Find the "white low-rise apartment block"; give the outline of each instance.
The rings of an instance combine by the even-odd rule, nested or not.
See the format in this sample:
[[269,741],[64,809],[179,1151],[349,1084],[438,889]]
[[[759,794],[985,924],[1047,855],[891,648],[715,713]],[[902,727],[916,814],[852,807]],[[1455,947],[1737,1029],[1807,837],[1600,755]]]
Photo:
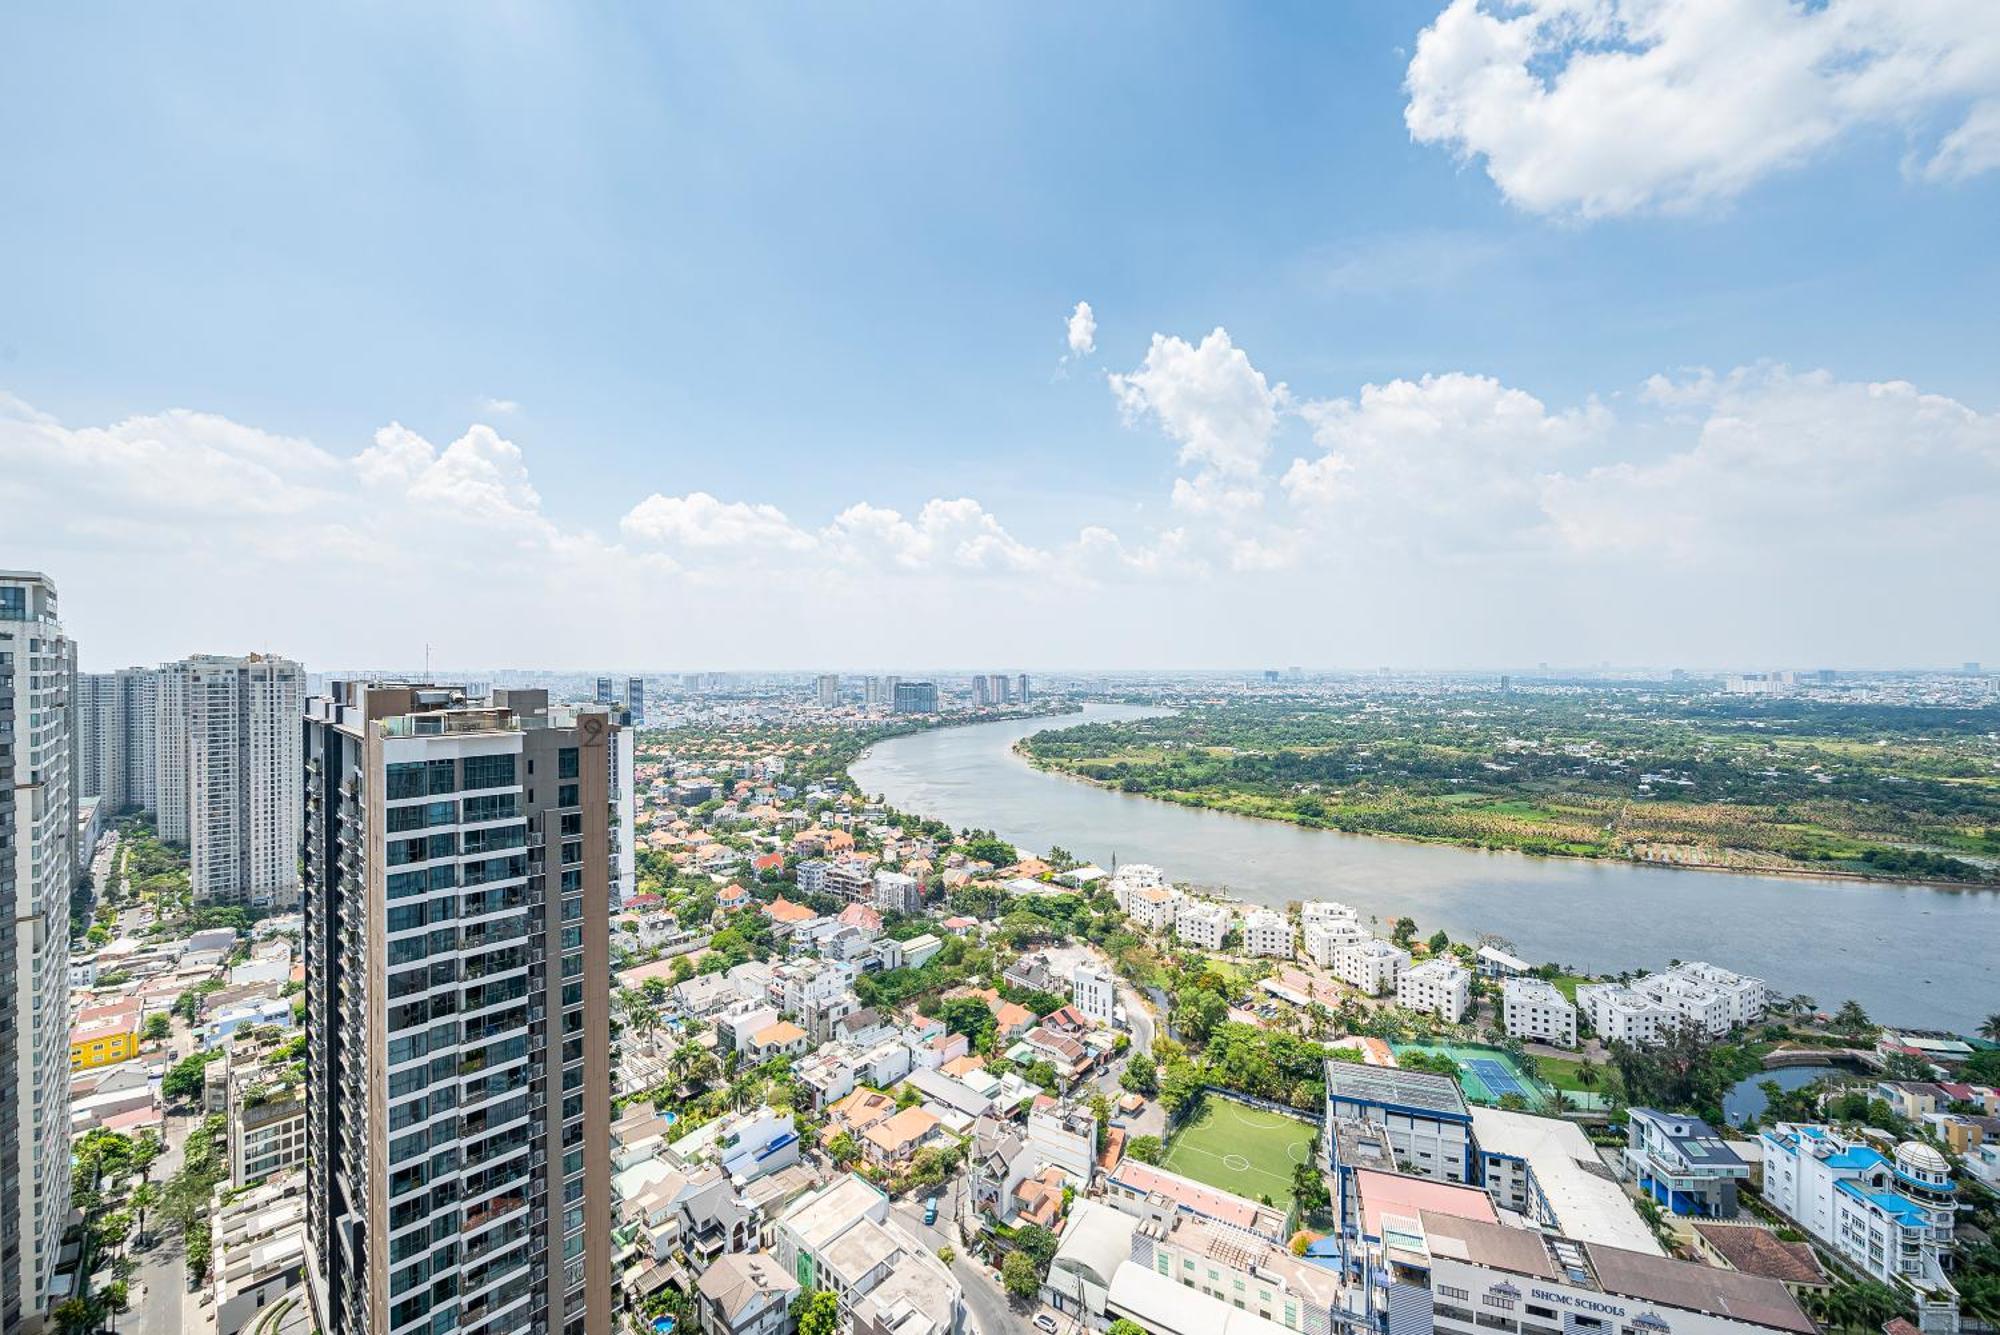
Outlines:
[[1116,1022],[1116,983],[1110,972],[1101,967],[1085,963],[1078,965],[1071,978],[1071,1000],[1078,1010],[1100,1025],[1109,1026]]
[[1336,976],[1368,995],[1380,996],[1393,991],[1399,978],[1411,962],[1409,953],[1384,940],[1370,937],[1365,940],[1342,945],[1336,952],[1332,968]]
[[1456,1023],[1462,1018],[1470,1002],[1470,972],[1454,961],[1438,958],[1404,970],[1395,982],[1398,1005],[1405,1009],[1431,1014],[1448,1023]]
[[1147,886],[1134,889],[1124,899],[1125,910],[1132,923],[1142,930],[1150,932],[1164,931],[1174,924],[1181,898],[1177,891],[1165,886]]
[[1363,926],[1353,919],[1332,919],[1318,922],[1309,921],[1303,926],[1302,937],[1305,955],[1318,965],[1329,968],[1334,966],[1338,950],[1344,946],[1361,943],[1372,939],[1372,934]]
[[1122,904],[1124,896],[1131,891],[1143,888],[1168,888],[1168,883],[1161,869],[1148,864],[1128,863],[1117,867],[1112,876],[1111,888]]
[[1243,932],[1245,952],[1250,956],[1289,959],[1294,956],[1294,931],[1291,923],[1283,914],[1267,909],[1257,909],[1245,916]]
[[1697,1024],[1714,1037],[1763,1018],[1770,990],[1761,979],[1746,977],[1704,962],[1687,962],[1666,971],[1638,979],[1631,985],[1633,990],[1649,998],[1675,1016]]
[[1235,915],[1227,906],[1212,902],[1183,898],[1174,915],[1175,935],[1181,942],[1204,949],[1218,950],[1235,921]]
[[1676,1021],[1672,1013],[1647,996],[1615,983],[1582,984],[1575,990],[1578,1007],[1587,1016],[1598,1037],[1607,1042],[1618,1041],[1639,1045],[1657,1042],[1668,1027]]
[[1325,925],[1343,922],[1358,923],[1358,912],[1346,904],[1334,901],[1308,901],[1301,905],[1301,923],[1307,926]]
[[1577,1009],[1553,984],[1543,979],[1531,977],[1510,977],[1503,982],[1502,1015],[1504,1031],[1508,1036],[1568,1048],[1575,1047],[1577,1039]]

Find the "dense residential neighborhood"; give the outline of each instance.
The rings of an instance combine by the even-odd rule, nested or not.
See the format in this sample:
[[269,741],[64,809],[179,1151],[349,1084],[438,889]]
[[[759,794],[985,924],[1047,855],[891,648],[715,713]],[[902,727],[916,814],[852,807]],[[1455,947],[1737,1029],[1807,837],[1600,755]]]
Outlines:
[[[563,1303],[573,1332],[984,1335],[1015,1329],[1187,1335],[1585,1332],[1578,1314],[1616,1316],[1620,1331],[1980,1331],[2000,1300],[2000,1016],[1975,1035],[1881,1025],[1853,1001],[1828,1009],[1718,963],[1686,959],[1600,976],[1326,897],[1258,905],[1142,861],[1095,863],[897,810],[860,789],[848,765],[882,738],[1066,707],[996,673],[962,697],[819,676],[810,694],[653,698],[637,679],[564,705],[543,689],[334,682],[312,699],[303,776],[272,771],[246,802],[308,783],[302,885],[269,896],[196,885],[187,840],[163,838],[139,771],[161,772],[156,684],[152,760],[136,759],[129,680],[103,686],[90,731],[99,791],[79,794],[68,963],[71,1211],[50,1288],[56,1324],[78,1332],[122,1318],[146,1334],[304,1335],[371,1297],[328,1280],[329,1250],[380,1256],[397,1329],[440,1300],[410,1286],[454,1274],[456,1317],[498,1335],[544,1303]],[[378,1253],[332,1211],[385,1170],[392,1236]],[[388,1085],[371,1090],[364,999],[381,986],[389,1003]],[[378,1098],[394,1137],[386,1156],[361,1141]],[[344,734],[362,758],[343,772],[329,746]],[[535,1243],[546,1235],[569,1256],[552,1270]],[[378,914],[382,964],[357,926]],[[401,748],[366,760],[368,728]],[[378,873],[385,898],[346,897]]]

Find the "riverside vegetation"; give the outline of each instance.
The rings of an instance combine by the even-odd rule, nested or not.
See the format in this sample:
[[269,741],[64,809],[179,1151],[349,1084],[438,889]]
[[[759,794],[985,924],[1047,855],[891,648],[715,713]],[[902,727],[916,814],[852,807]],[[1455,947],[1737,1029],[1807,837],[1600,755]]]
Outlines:
[[2000,885],[2000,710],[1851,704],[1639,690],[1577,688],[1537,693],[1322,694],[1188,705],[1175,714],[1039,732],[1018,747],[1035,764],[1131,793],[1320,828],[1556,856],[1623,859],[1684,866]]

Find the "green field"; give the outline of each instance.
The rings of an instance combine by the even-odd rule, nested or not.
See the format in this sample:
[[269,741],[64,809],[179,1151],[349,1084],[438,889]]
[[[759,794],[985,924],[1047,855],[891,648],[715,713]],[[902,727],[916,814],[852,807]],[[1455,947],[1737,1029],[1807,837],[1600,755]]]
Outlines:
[[1254,1200],[1266,1198],[1281,1209],[1290,1206],[1293,1165],[1312,1160],[1318,1129],[1310,1122],[1212,1096],[1171,1135],[1160,1165],[1173,1172]]

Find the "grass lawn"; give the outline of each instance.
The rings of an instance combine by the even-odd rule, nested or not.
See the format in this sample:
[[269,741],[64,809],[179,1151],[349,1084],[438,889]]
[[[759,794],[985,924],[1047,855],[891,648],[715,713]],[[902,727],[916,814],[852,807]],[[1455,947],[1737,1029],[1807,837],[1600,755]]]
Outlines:
[[1582,976],[1559,974],[1549,981],[1565,998],[1574,1004],[1576,990],[1578,986],[1591,980]]
[[1537,1056],[1536,1061],[1537,1071],[1542,1078],[1561,1090],[1602,1094],[1612,1092],[1617,1087],[1616,1070],[1602,1063],[1595,1065],[1594,1084],[1586,1085],[1578,1077],[1580,1061]]
[[1165,1169],[1256,1201],[1267,1196],[1280,1209],[1290,1206],[1293,1165],[1311,1160],[1317,1128],[1305,1121],[1210,1095],[1199,1110],[1173,1134],[1160,1163]]

